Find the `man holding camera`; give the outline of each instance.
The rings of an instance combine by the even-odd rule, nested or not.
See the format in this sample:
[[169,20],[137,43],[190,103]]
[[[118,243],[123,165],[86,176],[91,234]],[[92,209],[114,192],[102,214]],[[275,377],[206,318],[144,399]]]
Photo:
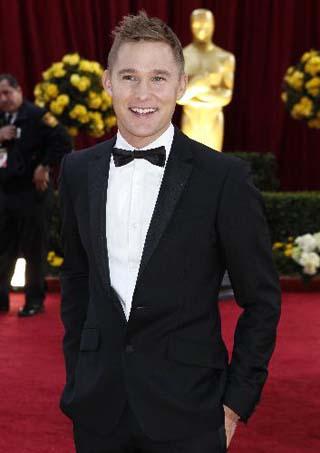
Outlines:
[[0,74],[0,81],[0,312],[4,313],[9,311],[9,296],[10,282],[17,258],[23,256],[26,260],[25,305],[19,312],[19,316],[25,317],[34,315],[42,311],[45,294],[44,276],[47,247],[48,218],[50,203],[52,199],[52,191],[49,175],[51,166],[59,162],[63,155],[71,150],[71,141],[66,131],[57,121],[53,115],[25,100],[20,86],[16,79],[10,74]]

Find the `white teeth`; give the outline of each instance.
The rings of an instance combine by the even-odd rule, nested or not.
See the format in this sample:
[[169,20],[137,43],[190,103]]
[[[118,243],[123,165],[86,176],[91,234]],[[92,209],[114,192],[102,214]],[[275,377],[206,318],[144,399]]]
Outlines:
[[153,108],[131,108],[132,111],[136,113],[143,114],[153,113],[157,110]]

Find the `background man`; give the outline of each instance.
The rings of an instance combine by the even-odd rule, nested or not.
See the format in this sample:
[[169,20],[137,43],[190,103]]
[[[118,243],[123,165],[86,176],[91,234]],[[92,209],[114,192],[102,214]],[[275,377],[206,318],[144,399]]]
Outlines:
[[23,99],[23,93],[16,79],[11,74],[0,74],[0,81],[0,311],[6,313],[9,309],[9,297],[10,283],[16,260],[19,256],[23,256],[26,260],[25,306],[19,312],[19,316],[30,316],[36,314],[42,310],[45,293],[44,282],[44,277],[47,248],[48,220],[51,191],[49,180],[49,174],[50,166],[59,162],[63,155],[71,150],[71,141],[66,131],[51,114]]
[[[116,29],[103,84],[112,96],[118,123],[118,136],[93,148],[66,156],[62,164],[60,186],[65,257],[62,279],[62,318],[65,328],[64,346],[67,380],[61,402],[62,410],[73,419],[77,452],[81,453],[134,452],[157,453],[179,451],[186,453],[224,452],[233,435],[238,418],[247,421],[259,399],[267,374],[267,366],[274,347],[280,300],[278,281],[272,260],[271,248],[260,195],[252,184],[248,170],[242,161],[225,156],[189,139],[170,123],[176,102],[184,93],[186,86],[183,54],[180,42],[170,28],[160,20],[142,14],[126,17]],[[217,297],[223,275],[227,268],[230,274],[237,302],[244,309],[237,325],[232,359],[229,366],[221,332]]]

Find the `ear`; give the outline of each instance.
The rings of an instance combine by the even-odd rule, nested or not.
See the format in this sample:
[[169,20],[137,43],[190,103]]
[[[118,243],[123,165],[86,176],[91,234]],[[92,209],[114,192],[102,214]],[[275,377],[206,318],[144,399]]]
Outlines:
[[102,76],[102,84],[104,88],[109,94],[111,97],[112,95],[112,90],[111,77],[110,70],[105,70]]
[[177,92],[177,100],[181,99],[185,92],[187,87],[188,80],[188,76],[184,73],[180,75],[179,86]]

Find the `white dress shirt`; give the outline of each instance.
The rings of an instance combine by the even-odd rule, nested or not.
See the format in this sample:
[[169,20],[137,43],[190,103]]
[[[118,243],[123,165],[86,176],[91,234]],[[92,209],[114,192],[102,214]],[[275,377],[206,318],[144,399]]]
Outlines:
[[[115,167],[113,158],[111,155],[107,194],[106,217],[106,228],[109,264],[111,284],[120,299],[127,321],[130,314],[133,295],[140,265],[145,240],[157,199],[165,167],[159,167],[144,159],[135,159],[122,167]],[[174,128],[171,123],[167,130],[156,140],[141,150],[164,146],[166,150],[166,163],[170,152],[174,135]],[[115,147],[133,151],[134,147],[127,143],[118,130]]]

